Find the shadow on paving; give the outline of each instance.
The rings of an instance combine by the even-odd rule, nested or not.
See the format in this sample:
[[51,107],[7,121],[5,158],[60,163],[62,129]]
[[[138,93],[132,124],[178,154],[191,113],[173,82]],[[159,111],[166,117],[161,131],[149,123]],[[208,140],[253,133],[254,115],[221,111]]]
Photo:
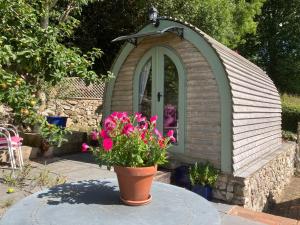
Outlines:
[[46,192],[41,193],[36,196],[39,198],[44,198],[47,202],[48,205],[56,205],[65,203],[72,204],[92,204],[113,205],[117,205],[121,204],[119,198],[119,192],[118,187],[114,185],[109,181],[104,181],[90,180],[88,181],[81,181],[74,183],[67,183],[51,188]]
[[[270,208],[268,213],[275,215],[289,218],[293,219],[300,220],[300,198],[284,202],[276,203]],[[300,188],[300,186],[297,187]]]
[[49,164],[61,161],[67,160],[81,162],[86,163],[97,164],[93,155],[89,153],[80,153],[76,154],[72,153],[74,154],[68,154],[61,156],[54,157],[48,158],[39,158],[31,160],[32,161],[41,164],[46,165],[44,164]]

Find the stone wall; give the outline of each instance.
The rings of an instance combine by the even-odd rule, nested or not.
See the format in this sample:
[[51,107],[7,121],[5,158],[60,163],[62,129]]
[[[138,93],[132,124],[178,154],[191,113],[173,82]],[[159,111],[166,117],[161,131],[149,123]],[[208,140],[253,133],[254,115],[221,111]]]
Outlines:
[[214,191],[214,198],[219,199],[234,204],[241,205],[247,208],[257,211],[265,211],[272,202],[276,201],[280,195],[285,185],[289,183],[290,179],[294,174],[295,167],[294,166],[296,145],[292,142],[284,143],[282,147],[270,155],[260,159],[260,161],[257,165],[248,167],[248,171],[244,171],[240,176],[224,175],[224,174],[220,176],[216,185],[216,189]]
[[1,104],[0,105],[0,122],[4,124],[7,123],[12,123],[13,121],[12,109],[8,107]]
[[46,108],[43,114],[52,116],[54,115],[65,116],[69,117],[67,124],[67,126],[73,130],[86,131],[97,126],[100,122],[102,118],[102,100],[98,99],[94,99],[90,100],[86,99],[49,99],[46,104]]

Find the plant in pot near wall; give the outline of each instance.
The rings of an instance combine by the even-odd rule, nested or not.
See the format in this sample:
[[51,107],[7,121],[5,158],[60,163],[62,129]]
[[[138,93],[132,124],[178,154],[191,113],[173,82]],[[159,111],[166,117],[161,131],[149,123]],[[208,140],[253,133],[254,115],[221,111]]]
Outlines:
[[206,164],[200,163],[196,163],[192,166],[189,169],[189,175],[192,187],[192,191],[200,195],[208,200],[212,200],[212,189],[214,186],[217,180],[219,174],[219,170],[214,167],[213,165],[208,162],[204,163]]
[[71,133],[68,129],[62,128],[53,124],[49,124],[46,120],[43,120],[41,125],[39,128],[39,132],[42,138],[41,149],[42,155],[45,157],[49,157],[53,155],[53,150],[54,146],[61,147],[62,143],[67,141],[67,139],[65,138],[67,134]]
[[[151,117],[149,121],[139,113],[137,113],[133,116],[128,116],[126,112],[115,112],[105,119],[103,128],[101,128],[97,136],[93,135],[99,142],[99,147],[90,148],[100,165],[105,165],[109,168],[113,166],[118,178],[120,193],[120,198],[122,202],[128,205],[143,205],[149,203],[151,199],[150,191],[153,178],[157,170],[157,166],[167,162],[166,155],[166,150],[175,139],[171,130],[168,133],[168,137],[163,137],[156,127],[157,116]],[[83,146],[83,150],[86,150],[88,146],[84,142]]]

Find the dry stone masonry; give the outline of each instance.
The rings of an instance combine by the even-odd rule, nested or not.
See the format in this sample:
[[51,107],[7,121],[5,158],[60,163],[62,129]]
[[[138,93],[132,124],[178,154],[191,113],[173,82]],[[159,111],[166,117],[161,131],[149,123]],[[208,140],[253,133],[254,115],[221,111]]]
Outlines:
[[73,130],[87,131],[98,126],[102,118],[102,99],[90,99],[92,100],[84,99],[50,99],[47,103],[47,108],[44,113],[47,115],[54,115],[65,116],[69,117],[67,124],[67,127],[69,127]]
[[237,176],[222,174],[219,178],[216,186],[216,190],[214,190],[214,198],[225,201],[229,203],[241,205],[247,208],[258,211],[265,211],[272,202],[276,201],[280,195],[285,185],[289,183],[290,179],[294,174],[295,151],[296,147],[295,142],[290,142],[288,143],[284,143],[280,149],[270,155],[263,158],[255,165],[248,167],[247,171]]

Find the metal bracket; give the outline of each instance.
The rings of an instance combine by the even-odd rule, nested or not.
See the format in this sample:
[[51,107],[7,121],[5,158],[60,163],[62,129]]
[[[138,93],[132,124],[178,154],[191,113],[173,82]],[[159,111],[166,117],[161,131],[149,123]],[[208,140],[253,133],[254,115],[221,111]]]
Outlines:
[[173,33],[180,37],[182,40],[184,37],[184,28],[178,27],[171,27],[173,28],[169,28],[169,29],[165,31]]
[[138,43],[138,38],[131,38],[127,40],[128,42],[132,44],[136,47],[137,47]]

